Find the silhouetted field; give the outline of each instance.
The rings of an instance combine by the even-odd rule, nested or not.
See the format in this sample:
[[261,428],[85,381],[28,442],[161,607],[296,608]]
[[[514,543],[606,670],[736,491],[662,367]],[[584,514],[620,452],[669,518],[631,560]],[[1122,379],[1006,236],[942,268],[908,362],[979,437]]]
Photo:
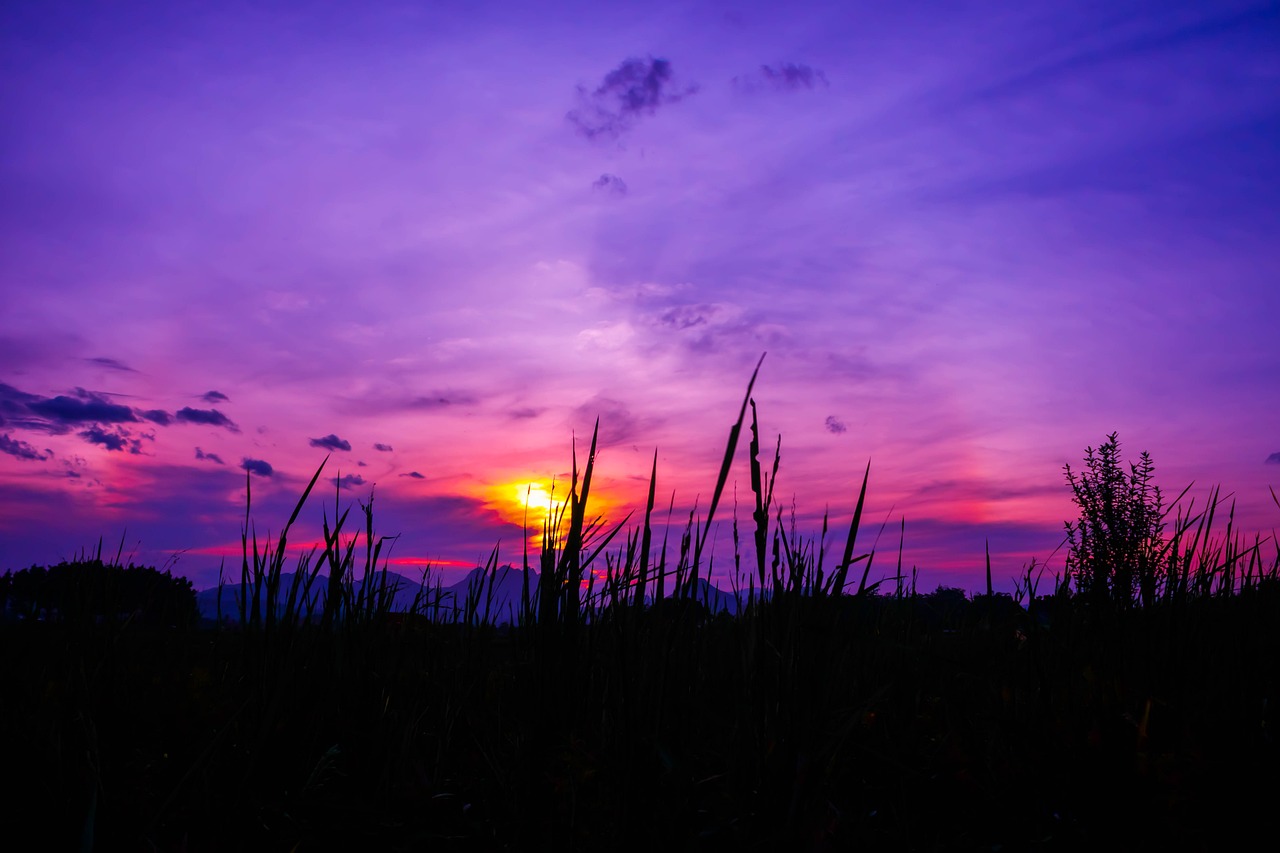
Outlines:
[[[409,613],[399,613],[368,505],[360,531],[347,533],[346,514],[325,521],[325,544],[285,571],[287,524],[278,542],[259,545],[247,530],[235,605],[221,624],[200,626],[188,609],[123,596],[125,571],[86,559],[75,606],[38,604],[6,578],[1,683],[12,826],[51,849],[112,850],[935,850],[1224,849],[1254,830],[1272,831],[1280,647],[1280,555],[1270,542],[1212,535],[1212,515],[1179,516],[1169,533],[1145,515],[1161,502],[1140,487],[1140,471],[1109,488],[1125,497],[1091,522],[1084,497],[1067,576],[1041,595],[1032,565],[1015,595],[916,590],[899,566],[887,591],[870,582],[873,553],[859,551],[860,498],[838,561],[826,556],[825,536],[806,542],[784,526],[758,458],[758,429],[752,416],[753,547],[730,613],[707,607],[704,546],[747,411],[744,403],[707,516],[689,519],[677,541],[653,535],[653,495],[635,528],[605,528],[587,515],[595,442],[564,507],[544,523],[544,551],[522,567],[498,567],[496,554],[465,592],[450,596],[424,582]],[[518,582],[508,625],[496,626],[494,596]]]

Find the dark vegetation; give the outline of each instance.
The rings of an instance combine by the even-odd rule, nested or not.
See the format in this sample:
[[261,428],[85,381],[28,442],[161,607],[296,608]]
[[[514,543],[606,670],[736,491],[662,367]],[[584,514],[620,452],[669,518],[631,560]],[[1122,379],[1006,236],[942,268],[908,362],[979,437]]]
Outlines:
[[930,850],[1221,849],[1267,823],[1274,804],[1280,601],[1280,554],[1273,541],[1214,533],[1215,498],[1203,512],[1169,514],[1151,483],[1151,460],[1124,469],[1114,435],[1069,479],[1082,515],[1068,526],[1068,571],[1043,590],[1033,563],[1013,595],[918,591],[898,557],[885,582],[860,531],[866,476],[843,542],[799,536],[771,494],[777,467],[761,465],[754,403],[750,419],[751,525],[742,532],[734,519],[737,614],[716,613],[699,598],[712,557],[706,545],[747,411],[744,401],[707,514],[691,516],[671,538],[654,524],[656,482],[636,525],[607,526],[588,512],[595,439],[561,512],[546,521],[542,554],[524,556],[512,625],[485,618],[500,573],[497,550],[460,602],[424,580],[410,614],[395,614],[370,499],[354,532],[347,508],[325,513],[324,544],[285,571],[286,539],[320,472],[274,543],[259,541],[247,513],[236,607],[215,628],[192,625],[190,589],[151,570],[103,565],[100,559],[6,576],[2,710],[14,826],[49,849],[226,850]]
[[100,547],[94,558],[84,557],[50,567],[33,567],[0,576],[0,613],[10,620],[39,621],[67,624],[131,624],[193,628],[199,620],[194,589],[188,579],[161,572],[151,567],[121,566],[119,562],[103,563]]

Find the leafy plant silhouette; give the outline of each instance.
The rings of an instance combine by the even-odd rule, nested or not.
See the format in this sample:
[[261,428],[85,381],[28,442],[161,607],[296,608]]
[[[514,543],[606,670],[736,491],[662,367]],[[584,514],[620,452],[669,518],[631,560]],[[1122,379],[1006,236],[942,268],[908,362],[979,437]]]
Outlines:
[[1156,600],[1163,550],[1164,512],[1162,491],[1152,483],[1154,464],[1148,452],[1144,451],[1136,464],[1131,463],[1126,471],[1120,457],[1119,435],[1113,431],[1099,448],[1086,447],[1085,467],[1077,475],[1068,463],[1063,467],[1080,513],[1076,522],[1065,522],[1069,551],[1066,562],[1068,578],[1074,578],[1076,592],[1095,602],[1110,602],[1124,609],[1139,600],[1145,607]]

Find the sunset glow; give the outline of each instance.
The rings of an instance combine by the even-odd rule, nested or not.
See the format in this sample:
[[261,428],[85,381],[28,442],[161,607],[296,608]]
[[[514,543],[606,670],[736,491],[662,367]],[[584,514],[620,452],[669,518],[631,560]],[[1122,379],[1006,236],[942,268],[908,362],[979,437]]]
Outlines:
[[[1273,326],[1280,309],[1280,67],[1274,4],[1117,2],[1104,13],[1075,4],[647,4],[642,7],[505,2],[228,5],[182,14],[143,0],[88,5],[50,0],[1,10],[0,136],[0,570],[67,558],[101,538],[208,583],[239,540],[248,476],[258,530],[279,529],[322,460],[329,459],[299,526],[298,541],[317,541],[321,514],[376,494],[377,522],[398,560],[469,567],[523,539],[538,534],[598,418],[599,452],[590,514],[639,522],[656,450],[660,521],[706,507],[752,367],[767,352],[755,390],[765,465],[783,436],[776,498],[807,532],[848,522],[867,459],[873,462],[866,515],[893,532],[906,520],[905,558],[929,585],[977,583],[988,543],[999,583],[1054,552],[1074,511],[1062,468],[1117,430],[1127,459],[1149,449],[1165,493],[1233,494],[1239,527],[1269,535],[1280,520],[1268,488],[1280,484],[1280,353]],[[734,489],[742,512],[751,499],[744,433],[713,533],[718,566],[727,562]]]

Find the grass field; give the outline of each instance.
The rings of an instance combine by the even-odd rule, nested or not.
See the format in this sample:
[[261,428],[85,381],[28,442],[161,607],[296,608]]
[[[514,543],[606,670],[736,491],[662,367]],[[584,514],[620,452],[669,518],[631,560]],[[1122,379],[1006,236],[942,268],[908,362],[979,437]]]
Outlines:
[[[773,497],[749,388],[708,509],[671,538],[654,530],[654,495],[624,524],[608,528],[589,511],[595,447],[575,463],[571,495],[544,524],[542,551],[507,571],[494,555],[467,594],[447,601],[428,578],[409,613],[395,613],[371,504],[325,516],[323,547],[286,566],[287,537],[319,477],[318,470],[276,542],[256,542],[248,506],[235,608],[215,627],[170,612],[158,621],[118,610],[110,583],[84,586],[78,607],[44,611],[5,588],[0,716],[6,734],[8,827],[50,849],[109,850],[941,850],[1224,849],[1255,828],[1269,830],[1276,794],[1276,705],[1280,695],[1280,554],[1274,542],[1216,531],[1213,514],[1167,515],[1168,529],[1141,514],[1159,501],[1138,493],[1129,516],[1093,519],[1084,499],[1068,576],[1040,590],[1033,565],[1015,595],[918,590],[899,563],[880,585],[859,532],[866,482],[842,542],[789,530]],[[734,532],[738,585],[732,614],[706,606],[707,540],[740,438],[748,429],[753,503],[750,529]],[[497,626],[491,599],[515,571],[522,585],[508,624]],[[100,553],[83,560],[84,577],[107,574]]]

